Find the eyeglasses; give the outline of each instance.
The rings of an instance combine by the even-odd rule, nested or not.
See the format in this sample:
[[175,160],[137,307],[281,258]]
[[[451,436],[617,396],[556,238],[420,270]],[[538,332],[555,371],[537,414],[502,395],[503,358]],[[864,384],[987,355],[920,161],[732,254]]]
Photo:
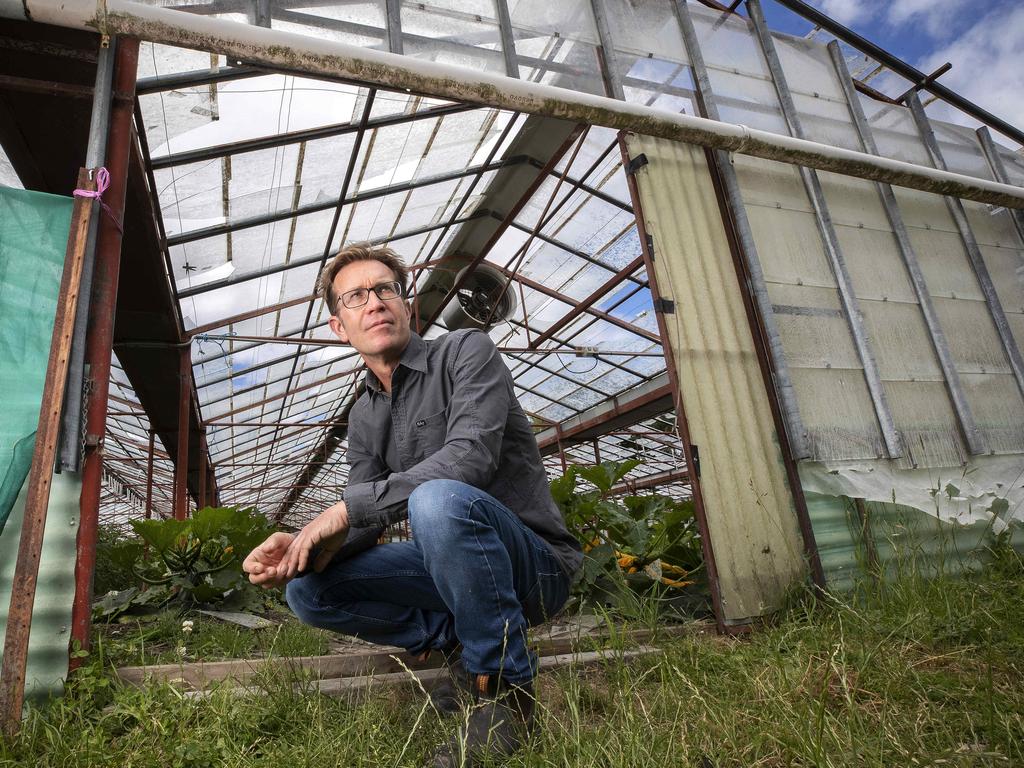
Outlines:
[[375,285],[370,288],[358,288],[342,293],[339,299],[345,308],[353,309],[360,308],[368,303],[371,290],[382,301],[392,300],[402,297],[402,287],[399,281],[387,281]]

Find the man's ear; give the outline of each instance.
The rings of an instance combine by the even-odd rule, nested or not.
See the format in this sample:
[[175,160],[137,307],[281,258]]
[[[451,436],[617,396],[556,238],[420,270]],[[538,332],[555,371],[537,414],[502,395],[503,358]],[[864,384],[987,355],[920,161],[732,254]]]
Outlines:
[[329,318],[329,327],[339,340],[345,343],[349,343],[349,338],[340,319],[337,316],[333,315]]

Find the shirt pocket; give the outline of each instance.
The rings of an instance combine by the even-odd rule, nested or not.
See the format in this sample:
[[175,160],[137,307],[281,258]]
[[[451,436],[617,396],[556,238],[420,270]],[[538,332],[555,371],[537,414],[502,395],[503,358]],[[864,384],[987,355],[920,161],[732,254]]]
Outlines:
[[444,445],[447,432],[447,412],[443,410],[433,414],[417,418],[410,424],[410,454],[417,462],[434,454]]

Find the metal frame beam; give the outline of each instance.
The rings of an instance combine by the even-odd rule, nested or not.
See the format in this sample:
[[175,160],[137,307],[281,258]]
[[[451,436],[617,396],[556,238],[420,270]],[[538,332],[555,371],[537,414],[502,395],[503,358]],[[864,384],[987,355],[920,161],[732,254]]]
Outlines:
[[[814,169],[799,165],[799,170],[811,204],[827,258],[833,273],[846,320],[863,369],[865,379],[880,428],[886,452],[891,459],[903,456],[904,449],[892,415],[867,333],[864,327],[858,301],[837,234],[834,227],[826,198],[817,173]],[[747,0],[747,8],[777,93],[783,114],[793,136],[802,139],[806,138],[772,35],[766,24],[759,0]]]
[[[1024,360],[1018,347],[965,211],[963,203],[959,198],[945,196],[946,203],[958,230],[970,263],[977,279],[1005,353],[1020,390],[1024,395]],[[940,147],[920,99],[916,93],[911,93],[907,100],[922,139],[936,167],[946,171],[946,164]]]
[[[970,453],[976,455],[988,452],[987,448],[978,430],[944,334],[894,193],[891,186],[879,181],[877,187],[899,251],[918,300],[966,444]],[[846,96],[852,120],[865,151],[875,154],[879,153],[871,128],[853,86],[852,79],[838,44],[833,40],[828,47],[838,78]]]
[[379,198],[393,194],[412,191],[419,188],[455,180],[472,175],[530,162],[531,158],[524,156],[517,156],[487,164],[441,174],[345,196],[341,201],[331,201],[307,204],[303,206],[262,215],[249,217],[232,223],[221,224],[172,235],[167,237],[167,246],[170,247],[240,230],[299,217],[311,213],[315,213]]

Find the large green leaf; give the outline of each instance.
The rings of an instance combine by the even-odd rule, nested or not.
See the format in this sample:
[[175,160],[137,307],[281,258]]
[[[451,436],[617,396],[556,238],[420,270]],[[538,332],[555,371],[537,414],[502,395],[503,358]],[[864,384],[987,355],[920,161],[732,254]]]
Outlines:
[[571,466],[562,477],[556,479],[551,482],[550,486],[553,499],[559,506],[564,508],[572,499],[575,493],[576,481],[576,470],[575,466]]
[[131,521],[132,526],[138,535],[158,553],[162,553],[170,549],[174,548],[179,539],[187,533],[190,528],[190,520],[166,519],[168,520],[153,520]]
[[233,507],[205,507],[194,514],[191,521],[191,530],[194,536],[203,542],[225,535],[227,529],[232,527],[233,518],[243,513]]
[[622,462],[606,462],[593,466],[580,465],[576,467],[579,475],[595,485],[602,493],[606,493],[633,469],[640,464],[639,460],[632,459]]

